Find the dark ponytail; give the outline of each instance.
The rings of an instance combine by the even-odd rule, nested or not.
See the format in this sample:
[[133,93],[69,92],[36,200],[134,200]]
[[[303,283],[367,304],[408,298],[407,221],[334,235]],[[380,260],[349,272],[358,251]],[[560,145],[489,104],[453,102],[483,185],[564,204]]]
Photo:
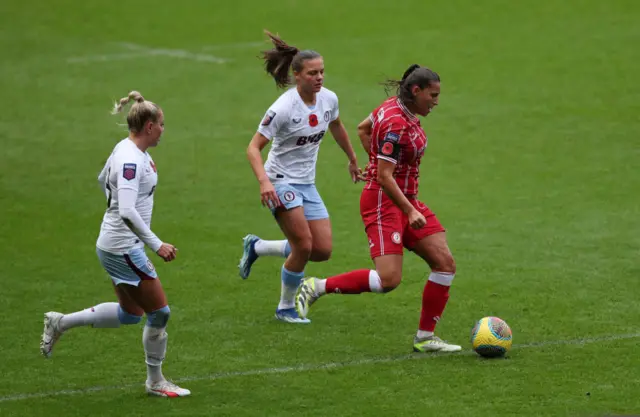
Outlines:
[[279,88],[284,88],[292,83],[289,74],[289,69],[292,68],[296,73],[302,70],[304,61],[320,57],[320,53],[310,50],[306,50],[300,51],[297,47],[289,45],[279,37],[265,30],[265,32],[272,42],[275,48],[262,52],[262,58],[265,62],[265,71],[272,76]]
[[413,101],[414,97],[412,91],[412,87],[416,85],[423,89],[432,83],[436,82],[440,82],[440,76],[429,68],[423,67],[417,64],[412,64],[404,73],[401,80],[393,80],[389,79],[381,84],[385,87],[385,91],[388,95],[391,91],[395,90],[396,95],[400,98],[403,103],[409,103]]

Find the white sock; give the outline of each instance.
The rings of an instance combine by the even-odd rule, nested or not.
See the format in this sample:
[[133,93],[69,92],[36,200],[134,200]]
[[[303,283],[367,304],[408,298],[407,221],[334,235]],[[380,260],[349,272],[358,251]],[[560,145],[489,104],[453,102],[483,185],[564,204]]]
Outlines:
[[72,328],[82,326],[91,325],[96,328],[116,328],[121,325],[118,314],[119,308],[119,304],[115,302],[110,302],[108,303],[103,303],[87,309],[73,313],[66,314],[61,318],[59,326],[61,331],[65,331]]
[[297,291],[297,287],[288,286],[283,282],[281,282],[281,296],[280,301],[278,305],[278,310],[285,309],[295,308],[295,296]]
[[143,344],[146,356],[145,361],[147,365],[147,382],[152,383],[163,381],[165,379],[162,373],[161,366],[166,354],[167,340],[168,335],[165,331],[165,328],[156,328],[144,325],[143,334]]
[[433,336],[434,334],[433,332],[429,331],[418,330],[416,335],[418,339],[424,339]]
[[283,257],[287,256],[286,249],[288,241],[286,240],[272,240],[274,241],[265,240],[259,239],[261,240],[256,241],[254,248],[257,255],[260,256],[274,256]]
[[379,274],[375,270],[371,270],[369,274],[369,279],[370,291],[374,293],[383,293],[384,291]]
[[326,293],[326,279],[316,279],[315,283],[316,289],[316,293],[319,295],[325,295]]

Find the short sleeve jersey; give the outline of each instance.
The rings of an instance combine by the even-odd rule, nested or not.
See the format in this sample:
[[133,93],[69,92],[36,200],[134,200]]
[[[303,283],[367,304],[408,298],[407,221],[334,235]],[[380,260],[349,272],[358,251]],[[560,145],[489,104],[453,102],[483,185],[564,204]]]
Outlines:
[[258,132],[271,141],[271,146],[265,166],[266,174],[272,182],[285,182],[299,184],[311,184],[315,182],[316,166],[320,143],[327,132],[330,123],[338,118],[339,114],[338,98],[335,93],[325,88],[316,94],[316,104],[311,108],[303,102],[296,88],[291,88],[280,96],[268,110],[258,128]]
[[394,96],[385,101],[371,113],[370,118],[373,123],[369,156],[369,161],[366,172],[366,189],[380,189],[380,185],[377,181],[378,161],[382,159],[395,164],[394,177],[399,187],[406,196],[415,196],[418,192],[418,183],[420,162],[427,145],[427,138],[418,118],[413,114]]

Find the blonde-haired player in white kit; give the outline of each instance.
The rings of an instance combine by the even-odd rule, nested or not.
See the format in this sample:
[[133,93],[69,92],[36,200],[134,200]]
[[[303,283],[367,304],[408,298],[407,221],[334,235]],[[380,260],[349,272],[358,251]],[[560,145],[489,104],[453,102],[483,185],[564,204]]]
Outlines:
[[139,323],[146,312],[147,319],[143,332],[143,344],[146,356],[147,371],[146,390],[149,394],[166,397],[188,396],[191,392],[166,380],[162,373],[161,366],[165,356],[167,341],[166,327],[170,314],[166,296],[152,264],[144,250],[145,244],[167,262],[175,259],[177,249],[171,244],[162,242],[150,229],[154,195],[158,179],[156,166],[146,149],[157,146],[164,129],[164,116],[160,107],[144,98],[135,90],[116,103],[114,114],[120,112],[130,100],[135,101],[128,112],[127,121],[130,134],[116,145],[98,178],[107,199],[107,207],[96,246],[99,259],[112,280],[118,302],[108,302],[70,314],[51,312],[45,313],[43,334],[41,341],[41,352],[46,357],[50,357],[55,344],[63,333],[74,327],[90,325],[95,328],[116,328],[122,325]]
[[[267,241],[250,234],[243,239],[243,254],[239,266],[240,276],[244,279],[248,278],[252,265],[260,255],[280,256],[287,258],[281,270],[281,298],[275,314],[277,319],[290,323],[309,323],[308,319],[300,317],[295,308],[295,293],[304,275],[304,269],[309,260],[319,262],[328,260],[332,250],[332,232],[328,212],[315,186],[315,172],[319,146],[328,129],[349,159],[348,169],[353,183],[363,178],[347,133],[339,117],[338,99],[335,93],[323,87],[324,73],[324,63],[321,54],[311,50],[301,50],[289,45],[273,34],[266,32],[274,44],[274,48],[263,53],[266,71],[274,78],[278,87],[284,88],[291,84],[289,74],[290,68],[295,78],[295,86],[282,94],[268,110],[247,150],[248,158],[254,173],[259,182],[262,204],[270,208],[287,240]],[[264,167],[261,152],[270,141],[271,147]]]

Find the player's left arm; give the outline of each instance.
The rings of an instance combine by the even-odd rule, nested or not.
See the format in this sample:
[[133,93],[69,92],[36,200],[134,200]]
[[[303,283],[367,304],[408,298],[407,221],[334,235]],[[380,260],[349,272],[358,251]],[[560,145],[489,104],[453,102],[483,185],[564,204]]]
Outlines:
[[362,171],[358,166],[357,157],[351,143],[347,131],[338,116],[334,120],[329,123],[329,129],[332,135],[338,144],[346,154],[349,160],[349,169],[353,182],[356,182],[364,179]]

